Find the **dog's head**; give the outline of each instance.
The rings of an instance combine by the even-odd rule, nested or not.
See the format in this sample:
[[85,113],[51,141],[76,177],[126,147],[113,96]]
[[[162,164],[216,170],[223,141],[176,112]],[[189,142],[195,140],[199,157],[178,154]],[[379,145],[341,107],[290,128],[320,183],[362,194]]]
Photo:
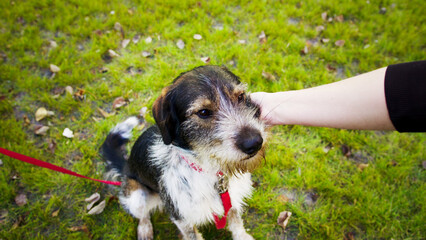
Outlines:
[[153,106],[153,114],[165,144],[172,144],[182,148],[189,149],[201,157],[215,161],[231,173],[251,171],[258,166],[264,155],[264,148],[266,136],[265,127],[260,118],[260,108],[251,102],[249,97],[246,93],[246,86],[240,82],[239,78],[224,67],[214,66],[202,66],[182,74],[174,80],[173,84],[163,89],[161,96],[156,100]]

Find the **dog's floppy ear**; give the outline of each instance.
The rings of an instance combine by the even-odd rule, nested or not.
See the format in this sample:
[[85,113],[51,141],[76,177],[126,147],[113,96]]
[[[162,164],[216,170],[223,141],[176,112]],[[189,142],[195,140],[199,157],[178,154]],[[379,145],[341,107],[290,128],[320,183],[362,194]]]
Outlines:
[[157,98],[153,105],[153,115],[156,122],[160,130],[164,143],[167,145],[171,144],[176,137],[178,127],[179,123],[176,112],[173,102],[173,93],[169,86],[163,89],[161,96]]

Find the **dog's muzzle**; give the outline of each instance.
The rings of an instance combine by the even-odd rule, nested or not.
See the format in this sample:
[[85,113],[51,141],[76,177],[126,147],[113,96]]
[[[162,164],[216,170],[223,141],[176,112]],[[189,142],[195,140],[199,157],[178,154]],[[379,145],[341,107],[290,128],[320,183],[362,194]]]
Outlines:
[[245,127],[240,132],[236,138],[236,146],[243,152],[247,154],[252,156],[256,154],[262,147],[263,141],[263,139],[259,131],[255,129],[251,128]]

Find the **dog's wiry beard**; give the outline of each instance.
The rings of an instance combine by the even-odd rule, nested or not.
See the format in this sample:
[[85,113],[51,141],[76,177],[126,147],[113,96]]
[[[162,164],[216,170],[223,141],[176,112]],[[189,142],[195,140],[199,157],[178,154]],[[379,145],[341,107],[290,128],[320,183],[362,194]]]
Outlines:
[[202,149],[194,149],[194,153],[197,154],[197,158],[207,161],[212,164],[221,171],[228,175],[234,175],[236,176],[248,172],[253,172],[256,168],[260,166],[264,157],[264,150],[262,149],[254,156],[250,157],[250,156],[240,159],[233,159],[225,158],[219,154],[213,152],[211,148],[209,152],[207,149],[200,150]]
[[[235,175],[244,173],[248,172],[252,172],[261,164],[263,159],[264,159],[264,153],[263,149],[257,153],[258,154],[248,159],[246,159],[238,161],[221,161],[221,164],[223,171],[230,175]],[[218,161],[220,161],[219,158]]]

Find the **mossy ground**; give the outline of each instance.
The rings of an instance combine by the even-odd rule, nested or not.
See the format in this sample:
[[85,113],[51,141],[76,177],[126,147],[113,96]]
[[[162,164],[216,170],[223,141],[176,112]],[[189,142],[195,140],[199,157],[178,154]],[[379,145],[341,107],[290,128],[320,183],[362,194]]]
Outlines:
[[[200,57],[210,57],[210,64],[225,65],[247,83],[251,91],[280,91],[306,88],[336,81],[394,63],[426,59],[426,4],[423,0],[299,1],[114,1],[99,0],[87,1],[9,0],[0,3],[0,146],[5,148],[59,165],[88,176],[102,178],[104,166],[97,151],[107,133],[116,123],[132,115],[137,115],[142,107],[150,107],[162,88],[170,83],[179,73],[203,64]],[[294,126],[273,128],[265,162],[254,174],[256,190],[244,217],[246,229],[257,239],[425,239],[425,172],[421,162],[426,160],[426,134],[402,134],[393,132],[355,131]],[[0,155],[3,164],[0,168],[0,239],[135,239],[137,221],[123,211],[106,185],[45,170]],[[178,239],[178,231],[164,213],[153,216],[156,239]],[[103,199],[109,200],[104,213],[95,216],[87,215],[84,199],[95,192],[100,192]],[[114,99],[121,96],[131,101],[112,116],[104,119],[98,108],[111,112]],[[230,239],[230,233],[209,227],[201,228],[206,239]],[[285,210],[294,213],[285,232],[276,223],[279,213]],[[36,122],[34,113],[40,106],[55,112],[55,116]],[[82,100],[61,91],[67,86],[84,91]],[[51,126],[45,136],[34,135],[34,127],[38,124]],[[29,199],[26,205],[18,206],[13,199],[22,192]],[[137,35],[142,36],[137,44],[131,41],[126,48],[121,47],[122,39],[131,39]],[[70,128],[76,135],[72,140],[62,137],[64,128]],[[59,66],[61,70],[53,76],[49,68],[50,63]],[[118,53],[118,57],[110,58],[105,54],[110,48]],[[263,30],[268,41],[261,43],[258,37]],[[182,50],[175,45],[179,38],[186,43]],[[275,81],[262,77],[262,72],[273,74]],[[193,34],[202,34],[203,40],[193,40]],[[148,58],[142,56],[141,51],[148,51],[153,55]],[[335,46],[336,40],[344,40],[344,46]],[[86,226],[86,230],[74,231],[76,226]],[[154,123],[148,110],[147,124]],[[57,147],[53,153],[49,146],[54,141]],[[151,44],[144,41],[149,35],[153,38]],[[118,21],[124,31],[114,27]],[[324,31],[317,31],[317,26],[324,26]],[[362,171],[359,164],[369,164]],[[50,41],[55,41],[58,47],[52,47]],[[321,16],[325,11],[327,15],[325,21]],[[57,217],[51,214],[59,210]],[[237,40],[246,40],[244,45]]]

